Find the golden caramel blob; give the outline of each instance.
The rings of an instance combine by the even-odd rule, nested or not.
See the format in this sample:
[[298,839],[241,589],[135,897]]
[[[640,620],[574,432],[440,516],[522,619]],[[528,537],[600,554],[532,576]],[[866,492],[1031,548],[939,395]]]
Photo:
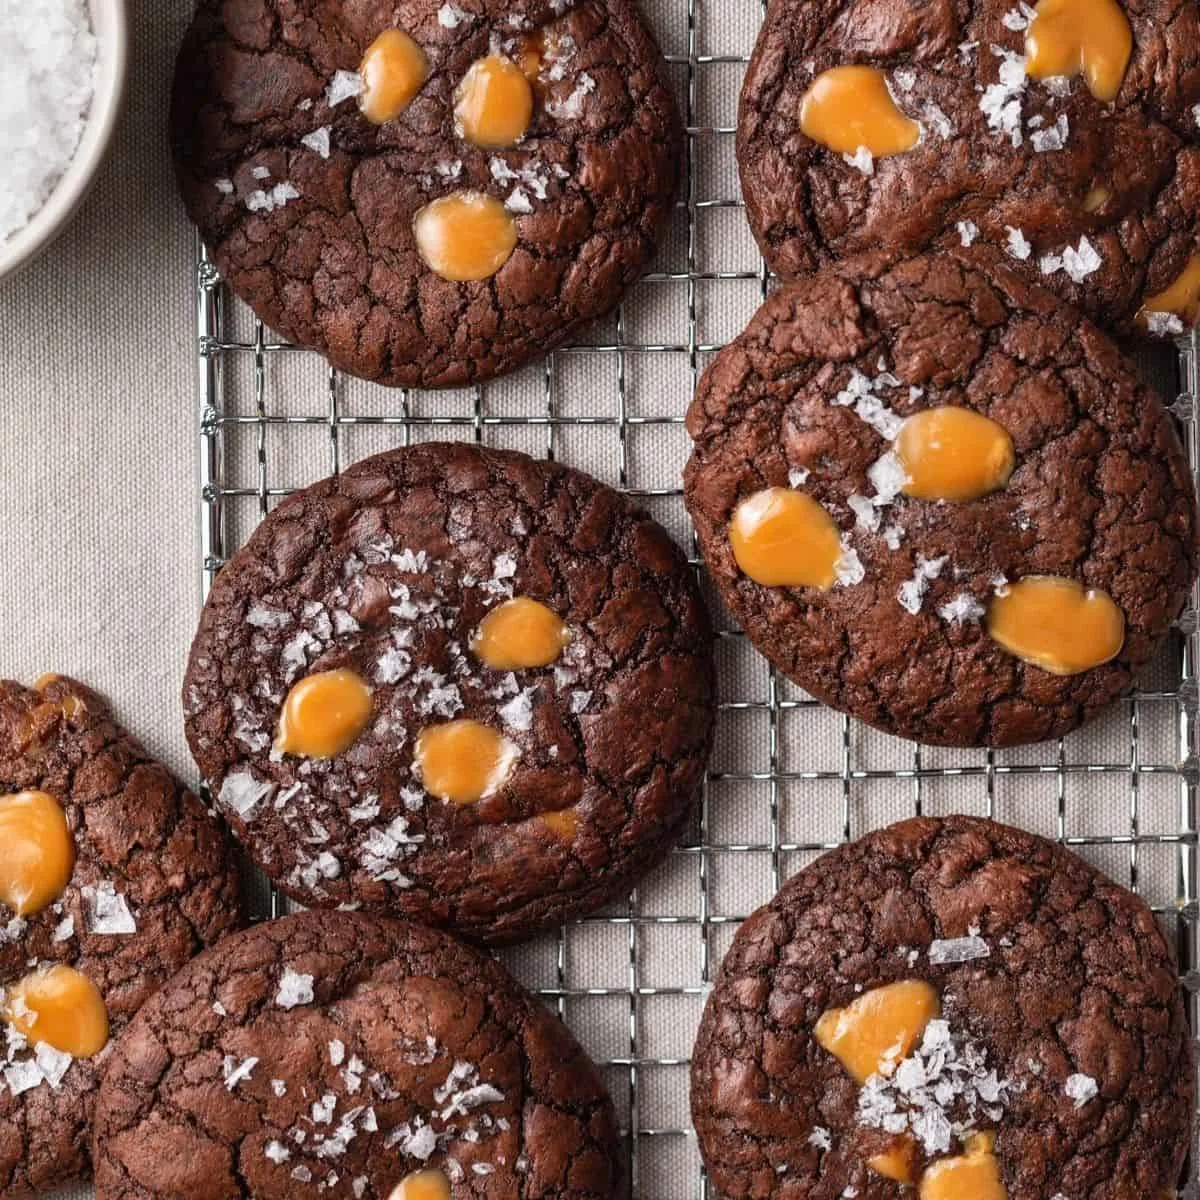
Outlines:
[[918,1192],[920,1200],[1006,1200],[1007,1192],[1002,1181],[998,1161],[994,1153],[994,1139],[990,1133],[979,1133],[966,1138],[965,1155],[940,1160],[930,1165],[922,1176]]
[[837,568],[843,552],[838,528],[824,508],[807,494],[784,488],[768,488],[745,499],[735,509],[728,533],[735,560],[744,574],[764,586],[809,586],[827,590],[837,579]]
[[506,782],[518,757],[518,749],[510,740],[486,725],[469,719],[460,719],[425,729],[418,737],[415,752],[415,767],[425,789],[437,798],[457,804],[470,804],[495,794]]
[[1034,79],[1082,75],[1094,97],[1104,102],[1115,101],[1124,79],[1133,47],[1133,37],[1129,21],[1117,0],[1039,0],[1027,31],[1025,45],[1027,74]]
[[374,124],[382,124],[396,119],[409,105],[428,77],[429,65],[426,54],[409,35],[398,29],[388,29],[381,33],[366,51],[359,68],[364,87],[359,97],[359,106],[365,117]]
[[497,670],[509,671],[545,667],[556,661],[570,640],[569,632],[564,622],[547,606],[527,597],[517,597],[503,603],[485,616],[471,641],[471,650],[487,666]]
[[898,1138],[885,1150],[869,1158],[866,1163],[870,1169],[883,1176],[898,1182],[911,1184],[916,1181],[917,1171],[916,1146],[910,1138],[904,1136]]
[[418,249],[427,266],[443,279],[453,282],[475,281],[489,278],[498,272],[510,258],[518,242],[515,221],[500,201],[481,193],[466,191],[439,198],[419,211],[414,220],[414,233]]
[[986,621],[988,634],[1009,653],[1052,674],[1065,676],[1077,674],[1102,665],[1117,656],[1124,643],[1125,624],[1123,613],[1104,591],[1085,588],[1074,580],[1053,576],[1030,576],[999,589],[989,605]]
[[881,1073],[908,1056],[923,1034],[928,1022],[940,1016],[939,996],[929,984],[918,980],[904,980],[867,991],[843,1009],[830,1009],[821,1015],[813,1032],[817,1042],[840,1061],[850,1075],[861,1085],[874,1074]]
[[451,1200],[451,1191],[448,1177],[438,1168],[420,1170],[410,1174],[390,1193],[389,1200]]
[[1147,298],[1138,316],[1138,320],[1144,327],[1148,325],[1150,314],[1163,314],[1177,316],[1185,326],[1194,325],[1200,318],[1200,254],[1195,254],[1184,271],[1172,285],[1163,291]]
[[292,687],[284,703],[274,748],[282,753],[314,758],[332,758],[344,752],[355,742],[369,723],[372,713],[372,696],[366,682],[352,670],[342,668],[307,676]]
[[899,154],[912,149],[920,139],[922,127],[902,112],[891,95],[883,71],[867,66],[844,66],[827,70],[815,79],[803,97],[800,113],[800,129],[809,138],[838,153],[853,155],[863,146],[876,158]]
[[1086,213],[1093,214],[1101,210],[1111,198],[1111,192],[1107,187],[1098,186],[1091,189],[1084,198],[1083,207]]
[[895,452],[908,477],[903,489],[904,493],[921,500],[964,502],[981,497],[1004,487],[1013,472],[1015,460],[1012,438],[1003,427],[986,417],[969,409],[952,406],[942,406],[916,413],[904,422],[895,441]]
[[108,1042],[109,1025],[104,1001],[96,985],[82,973],[64,965],[56,965],[47,969],[34,971],[9,988],[5,994],[3,1017],[32,1044],[44,1043],[75,1058],[88,1058],[100,1052]]
[[54,797],[43,791],[27,791],[0,797],[0,902],[19,916],[27,916],[43,910],[59,898],[67,887],[75,864],[75,846],[64,810]]
[[520,141],[529,128],[533,111],[533,92],[529,78],[522,66],[505,56],[492,54],[474,62],[456,89],[454,111],[457,131],[471,143],[484,149],[500,149],[513,146]]
[[580,821],[577,811],[573,809],[566,809],[557,811],[542,813],[538,818],[556,838],[566,843],[573,842],[577,833]]

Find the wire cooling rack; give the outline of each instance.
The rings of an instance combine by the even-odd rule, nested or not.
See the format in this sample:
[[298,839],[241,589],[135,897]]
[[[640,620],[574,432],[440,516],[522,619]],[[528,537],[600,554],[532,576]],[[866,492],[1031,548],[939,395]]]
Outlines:
[[[690,1200],[710,1196],[688,1117],[687,1077],[691,1043],[709,983],[738,924],[799,868],[839,842],[912,813],[983,813],[1060,840],[1147,899],[1176,943],[1193,1029],[1197,1028],[1197,822],[1200,595],[1195,594],[1169,647],[1137,695],[1115,706],[1093,726],[1064,740],[1012,751],[968,752],[922,747],[885,736],[823,708],[775,672],[751,648],[716,599],[697,564],[717,621],[721,699],[716,750],[694,827],[669,861],[624,902],[503,957],[519,978],[563,1016],[604,1071],[624,1128],[629,1195],[647,1200]],[[634,495],[697,557],[678,482],[688,447],[682,417],[700,374],[719,348],[743,327],[767,290],[768,274],[746,228],[732,155],[737,89],[761,14],[760,0],[652,0],[647,6],[674,75],[687,127],[688,165],[673,227],[655,268],[610,319],[587,330],[579,341],[515,376],[472,389],[440,392],[391,391],[337,376],[317,355],[280,343],[229,295],[201,248],[197,275],[203,592],[223,563],[281,497],[376,451],[425,439],[467,439],[558,458]],[[1171,393],[1193,467],[1200,463],[1200,339],[1170,354],[1148,357],[1144,366],[1165,393]],[[276,915],[284,903],[263,884],[258,901],[261,916]]]

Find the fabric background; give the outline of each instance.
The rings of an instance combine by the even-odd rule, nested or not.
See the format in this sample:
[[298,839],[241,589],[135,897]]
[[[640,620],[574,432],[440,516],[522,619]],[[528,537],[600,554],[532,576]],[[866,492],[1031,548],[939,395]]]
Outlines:
[[[5,555],[0,580],[0,674],[29,682],[48,669],[76,674],[109,696],[122,720],[189,781],[196,782],[181,733],[179,682],[199,603],[200,440],[196,388],[196,242],[171,185],[164,120],[173,53],[190,11],[190,0],[131,0],[134,38],[128,104],[109,164],[72,228],[39,262],[0,286],[0,390],[7,411],[1,426],[0,519]],[[1176,930],[1182,808],[1176,645],[1149,679],[1147,698],[1117,706],[1093,727],[1058,744],[987,755],[924,749],[874,733],[823,709],[771,673],[718,610],[722,711],[711,783],[695,831],[670,862],[603,917],[503,955],[519,976],[559,1010],[606,1071],[624,1125],[634,1128],[630,1173],[648,1200],[680,1200],[703,1195],[695,1144],[688,1131],[686,1073],[692,1036],[710,979],[738,922],[822,848],[913,812],[984,811],[1043,834],[1078,839],[1077,848],[1123,883],[1137,885]],[[265,356],[261,413],[309,423],[261,424],[251,349],[229,349],[218,361],[221,416],[252,420],[224,427],[223,450],[227,551],[235,549],[270,503],[259,490],[300,487],[365,454],[424,437],[469,437],[557,457],[636,491],[685,546],[691,536],[676,489],[688,442],[679,423],[699,369],[742,327],[763,296],[760,262],[738,206],[731,133],[741,75],[762,11],[755,0],[648,0],[647,11],[668,56],[691,133],[690,190],[651,279],[634,290],[619,315],[585,333],[580,347],[478,391],[400,394],[346,380],[336,383],[336,423],[330,424],[328,372],[315,355],[279,351]],[[245,309],[229,305],[221,339],[250,347],[257,332]],[[1165,391],[1176,388],[1172,355],[1144,363]]]

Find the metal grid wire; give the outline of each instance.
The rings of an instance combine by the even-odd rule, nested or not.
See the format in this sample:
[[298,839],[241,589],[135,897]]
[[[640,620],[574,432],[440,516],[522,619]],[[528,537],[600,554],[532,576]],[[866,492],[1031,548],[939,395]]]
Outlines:
[[[800,867],[839,842],[911,813],[972,812],[996,817],[1062,841],[1147,898],[1175,940],[1193,1028],[1197,1028],[1197,848],[1199,592],[1147,686],[1088,730],[1055,743],[1003,752],[960,752],[922,747],[878,734],[817,704],[758,657],[712,594],[697,562],[717,620],[721,695],[717,747],[694,828],[678,849],[628,900],[503,957],[519,978],[565,1018],[606,1074],[625,1134],[630,1195],[648,1200],[688,1200],[710,1196],[688,1120],[687,1073],[692,1039],[709,983],[738,924]],[[654,272],[635,288],[615,315],[527,372],[473,389],[438,393],[383,389],[339,377],[318,356],[278,342],[228,294],[201,247],[197,273],[203,587],[281,497],[372,452],[421,440],[461,438],[538,453],[581,467],[640,499],[697,556],[677,485],[687,448],[682,416],[701,371],[765,296],[769,275],[746,232],[732,161],[733,115],[738,85],[760,14],[759,0],[664,0],[651,10],[687,115],[688,165],[674,227]],[[1175,406],[1193,467],[1200,463],[1200,430],[1192,411],[1200,392],[1200,338],[1180,347],[1178,376],[1168,355],[1149,367],[1181,394]],[[260,915],[278,915],[283,901],[263,886]]]

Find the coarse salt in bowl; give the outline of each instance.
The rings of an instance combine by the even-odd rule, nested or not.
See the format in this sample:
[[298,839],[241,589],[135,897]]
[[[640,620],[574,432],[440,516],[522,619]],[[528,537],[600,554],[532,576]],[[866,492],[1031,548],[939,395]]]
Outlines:
[[124,92],[128,40],[125,0],[0,0],[0,280],[12,273],[46,247],[64,227],[88,191],[111,140]]

